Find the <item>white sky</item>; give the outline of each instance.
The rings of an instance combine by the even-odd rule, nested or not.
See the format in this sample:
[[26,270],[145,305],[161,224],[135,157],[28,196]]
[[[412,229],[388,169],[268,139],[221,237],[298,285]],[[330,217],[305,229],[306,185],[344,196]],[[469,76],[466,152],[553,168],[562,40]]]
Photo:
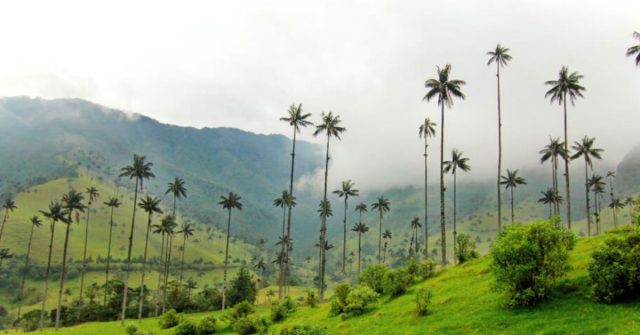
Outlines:
[[[587,134],[595,136],[607,159],[616,163],[638,142],[637,129],[640,122],[640,71],[625,54],[626,47],[640,43],[632,38],[632,31],[640,31],[640,0],[598,1],[492,1],[478,0],[430,1],[255,1],[102,1],[16,1],[0,3],[0,96],[27,95],[49,98],[78,97],[120,109],[148,115],[163,122],[194,127],[236,127],[260,133],[280,133],[290,136],[288,125],[278,121],[292,102],[301,102],[317,121],[321,111],[331,110],[341,115],[348,130],[341,143],[334,145],[332,180],[353,179],[362,189],[420,183],[422,172],[421,144],[416,129],[426,114],[439,121],[437,104],[423,102],[424,81],[435,76],[436,65],[453,64],[452,77],[466,80],[467,101],[457,101],[446,120],[446,153],[455,146],[471,157],[472,171],[466,178],[493,177],[497,157],[495,67],[486,67],[487,52],[499,42],[512,49],[513,62],[503,71],[504,167],[520,168],[537,165],[539,149],[546,143],[549,135],[561,136],[562,116],[560,107],[544,100],[545,80],[555,79],[562,64],[584,75],[585,97],[570,110],[570,135],[572,142]],[[434,172],[438,155],[435,144],[431,153]],[[302,138],[313,140],[307,130]]]

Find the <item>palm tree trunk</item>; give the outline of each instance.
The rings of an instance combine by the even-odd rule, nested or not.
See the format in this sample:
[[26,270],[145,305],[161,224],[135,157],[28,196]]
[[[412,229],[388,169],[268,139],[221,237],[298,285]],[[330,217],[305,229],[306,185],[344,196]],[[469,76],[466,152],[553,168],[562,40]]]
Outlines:
[[8,213],[9,209],[5,209],[4,217],[3,218],[2,225],[0,225],[0,241],[1,241],[3,233],[4,227],[6,223],[8,217]]
[[[571,203],[570,180],[569,161],[569,157],[564,157],[565,167],[565,172],[566,194],[566,203],[567,223],[568,229],[571,229]],[[567,96],[565,92],[563,101],[564,103],[564,146],[565,152],[567,156],[569,155],[568,146],[567,116],[567,111],[566,100]]]
[[[498,232],[500,232],[502,228],[501,199],[501,188],[500,181],[501,175],[502,153],[502,142],[501,129],[502,125],[501,120],[501,106],[500,73],[500,62],[496,62],[496,67],[497,71],[496,75],[497,79],[497,95],[498,117],[498,145],[499,149],[498,156],[497,186],[497,192],[498,214]],[[456,242],[454,239],[454,247]]]
[[591,237],[591,219],[590,208],[589,195],[588,172],[588,164],[586,160],[586,155],[585,157],[585,183],[586,199],[586,203],[587,219],[588,237]]
[[50,239],[47,265],[45,273],[45,284],[41,309],[39,324],[39,329],[43,328],[44,324],[45,314],[45,305],[47,300],[48,290],[49,279],[51,264],[52,254],[52,250],[54,239],[55,225],[55,221],[52,221],[50,225]]
[[454,190],[453,217],[453,263],[456,264],[456,259],[457,255],[456,252],[457,230],[457,212],[456,214],[457,207],[456,209],[457,201],[457,175],[458,174],[454,173]]
[[347,224],[347,205],[348,207],[347,201],[348,197],[345,193],[344,205],[345,205],[344,209],[343,230],[343,255],[342,260],[343,258],[342,265],[342,270],[343,274],[346,274],[345,268],[346,260],[346,244]]
[[181,263],[179,279],[179,283],[182,284],[183,275],[184,261],[185,252],[186,246],[187,235],[185,233],[183,239],[183,244],[181,258]]
[[[21,281],[19,297],[19,303],[16,320],[19,320],[21,315],[21,309],[23,304],[24,296],[24,289],[26,276],[26,272],[28,271],[32,241],[35,225],[32,224],[31,230],[30,232],[27,252],[26,256],[25,265],[23,269],[23,272]],[[16,332],[18,328],[18,323],[16,323]]]
[[152,220],[152,215],[153,214],[149,213],[148,218],[148,223],[146,233],[145,243],[143,255],[143,265],[141,277],[140,293],[139,298],[139,302],[138,319],[141,320],[142,318],[142,314],[144,302],[144,291],[145,285],[144,285],[146,270],[147,255],[149,236]]
[[104,302],[104,306],[108,305],[107,304],[108,291],[109,273],[111,254],[112,237],[113,221],[113,213],[114,209],[112,206],[111,210],[110,219],[109,233],[108,246],[107,260],[105,274],[105,285]]
[[227,279],[228,256],[229,246],[230,231],[231,217],[231,210],[229,207],[228,218],[228,223],[227,232],[226,243],[225,252],[223,281],[222,302],[222,309],[224,312],[226,301]]
[[511,219],[512,217],[511,224],[513,225],[515,220],[514,203],[514,188],[512,187],[510,188],[511,196]]
[[[279,264],[279,275],[278,279],[279,293],[278,297],[279,301],[281,301],[283,297],[284,293],[284,286],[284,265],[281,261]],[[286,217],[287,207],[283,205],[283,214],[282,231],[283,243],[284,241],[286,230]],[[281,246],[281,252],[283,255],[286,251],[285,250],[284,242]]]
[[128,285],[129,273],[131,265],[131,256],[132,250],[134,229],[135,223],[135,218],[137,203],[137,198],[139,179],[141,178],[136,178],[133,206],[133,210],[131,228],[130,232],[128,249],[126,269],[125,275],[123,295],[122,309],[121,314],[121,325],[124,326],[124,322],[126,317],[126,312],[128,293]]
[[[320,303],[324,303],[324,291],[325,263],[326,265],[325,256],[325,250],[324,246],[326,239],[326,218],[324,215],[321,219],[320,244],[320,274],[319,283],[320,287],[319,292],[319,299]],[[324,185],[323,197],[323,201],[327,202],[327,194],[328,172],[329,152],[330,138],[330,134],[328,130],[327,133],[326,158],[325,162]]]
[[[559,195],[558,186],[558,179],[557,174],[558,168],[557,157],[553,157],[552,159],[553,173],[553,187],[556,194],[557,195]],[[554,214],[556,215],[560,215],[560,205],[559,201],[556,200],[554,203]]]
[[[612,177],[609,177],[610,195],[610,199],[612,204],[614,200],[613,184],[612,181]],[[614,227],[617,227],[617,221],[615,211],[615,207],[612,207],[612,212]]]
[[424,162],[424,166],[425,174],[424,183],[425,205],[425,227],[424,236],[425,242],[424,253],[425,259],[428,258],[429,253],[428,244],[428,154],[427,133],[426,135],[427,129],[425,129],[425,143]]
[[158,277],[157,291],[156,293],[157,299],[156,299],[154,316],[157,317],[159,312],[160,300],[163,299],[163,295],[161,291],[161,287],[162,279],[164,271],[164,254],[165,238],[165,234],[166,233],[162,232],[161,245],[161,249],[159,262]]
[[441,104],[441,129],[440,136],[441,134],[440,153],[440,205],[441,245],[441,255],[442,259],[441,262],[444,267],[447,261],[446,256],[446,234],[445,217],[444,178],[444,173],[443,169],[444,157],[444,104]]
[[64,285],[66,274],[66,265],[68,246],[69,237],[71,221],[71,213],[69,213],[69,223],[67,223],[63,252],[62,266],[60,282],[58,296],[58,300],[56,312],[55,329],[57,330],[60,326],[60,321],[62,301],[63,293],[64,289]]
[[171,261],[172,247],[173,236],[168,234],[167,239],[167,245],[165,263],[164,274],[163,291],[163,295],[162,314],[164,314],[166,310],[167,294],[168,284],[168,280],[170,272]]
[[361,234],[359,231],[358,236],[358,276],[360,275],[361,269]]
[[379,212],[380,210],[379,215],[379,249],[378,258],[379,262],[382,262],[381,252],[382,246],[382,227],[383,221],[382,223],[383,217],[382,210],[380,207]]
[[85,232],[82,263],[81,274],[80,282],[79,295],[79,299],[82,300],[82,297],[84,285],[84,279],[86,267],[87,242],[88,238],[89,225],[91,206],[91,202],[89,202],[89,205],[87,211],[86,223]]
[[[289,191],[289,195],[293,200],[293,192],[294,170],[295,155],[296,141],[296,129],[294,125],[294,129],[291,158],[292,157],[291,163],[290,178]],[[287,207],[288,207],[287,228],[287,238],[288,243],[291,243],[291,229],[292,211],[292,207],[290,202]],[[288,286],[288,270],[289,248],[289,244],[285,248],[285,258],[287,261],[284,265],[283,273],[285,277],[283,279]]]

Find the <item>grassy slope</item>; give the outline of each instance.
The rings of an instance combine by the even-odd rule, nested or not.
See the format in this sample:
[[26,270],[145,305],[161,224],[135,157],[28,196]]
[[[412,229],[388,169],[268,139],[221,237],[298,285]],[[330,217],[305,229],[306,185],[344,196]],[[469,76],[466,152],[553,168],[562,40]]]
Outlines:
[[[364,315],[342,321],[340,317],[328,317],[329,305],[325,304],[316,308],[301,308],[282,323],[273,326],[270,330],[276,333],[281,329],[297,324],[321,325],[327,327],[330,334],[481,334],[604,334],[634,334],[640,332],[640,302],[610,305],[593,302],[590,298],[586,269],[592,252],[605,241],[606,236],[589,239],[581,239],[571,255],[572,270],[566,279],[552,295],[551,299],[536,308],[513,310],[503,307],[504,298],[491,289],[492,277],[488,267],[491,259],[485,257],[466,264],[445,269],[435,277],[412,287],[407,294],[392,300],[383,297],[372,311]],[[123,330],[117,322],[103,323],[90,323],[55,332],[46,330],[44,334],[95,334],[98,330],[102,334],[121,334]],[[434,296],[429,316],[420,318],[413,315],[414,292],[421,287],[430,287]],[[148,319],[141,322],[129,321],[146,330],[151,330],[156,334],[172,334],[171,330],[158,330],[156,319]],[[197,322],[204,314],[194,314],[187,316]],[[265,305],[257,309],[267,317],[269,312]],[[223,323],[223,333],[231,333],[229,327]]]

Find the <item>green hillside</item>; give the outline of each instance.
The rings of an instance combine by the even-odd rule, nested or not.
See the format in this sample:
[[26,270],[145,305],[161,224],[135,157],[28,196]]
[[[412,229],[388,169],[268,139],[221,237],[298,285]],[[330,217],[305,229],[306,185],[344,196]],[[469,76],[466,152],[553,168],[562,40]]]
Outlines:
[[[403,295],[395,299],[382,298],[371,311],[363,315],[343,320],[339,317],[328,317],[329,303],[315,308],[301,307],[283,322],[270,326],[270,333],[278,334],[281,329],[302,324],[326,327],[328,334],[546,334],[635,334],[640,331],[638,316],[640,304],[636,302],[613,304],[596,303],[591,299],[588,281],[587,266],[593,251],[601,245],[608,236],[625,233],[618,231],[600,237],[579,239],[577,246],[571,253],[570,262],[573,268],[568,275],[551,294],[549,300],[534,308],[512,309],[505,307],[505,297],[492,289],[493,278],[489,269],[490,259],[486,257],[458,266],[451,266],[441,271],[434,277],[412,287]],[[123,328],[116,322],[104,323],[89,323],[58,331],[45,331],[44,334],[122,334]],[[429,287],[433,293],[431,312],[425,317],[414,316],[414,293],[420,287]],[[127,322],[157,334],[172,334],[173,330],[159,330],[156,319]],[[197,321],[209,314],[192,314],[186,317]],[[269,307],[258,307],[258,313],[268,317]],[[224,321],[221,326],[224,334],[233,334]],[[212,313],[220,318],[221,312]]]

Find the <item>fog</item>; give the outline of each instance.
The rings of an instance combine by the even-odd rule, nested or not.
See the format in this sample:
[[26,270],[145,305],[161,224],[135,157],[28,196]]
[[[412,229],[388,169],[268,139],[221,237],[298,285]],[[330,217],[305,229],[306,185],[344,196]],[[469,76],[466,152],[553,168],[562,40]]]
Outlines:
[[[545,81],[554,79],[563,64],[584,75],[585,97],[569,108],[569,135],[571,143],[587,135],[597,137],[597,146],[605,149],[604,158],[614,164],[639,142],[636,129],[640,123],[640,70],[624,51],[640,41],[632,39],[632,31],[640,31],[638,1],[476,1],[260,1],[208,2],[110,1],[99,4],[82,1],[5,2],[0,5],[0,37],[4,45],[0,57],[0,96],[27,95],[48,98],[75,97],[149,116],[166,123],[198,127],[235,127],[259,133],[276,133],[291,136],[291,128],[278,120],[292,103],[298,103],[318,121],[321,111],[332,111],[340,115],[347,130],[341,141],[332,143],[331,185],[350,178],[363,190],[422,183],[423,143],[418,137],[418,126],[426,116],[440,123],[440,111],[435,102],[423,102],[425,80],[436,76],[436,65],[452,64],[452,77],[465,80],[465,98],[446,111],[445,158],[454,147],[466,152],[473,170],[459,179],[495,178],[497,151],[497,123],[495,66],[488,66],[486,53],[499,43],[511,49],[512,61],[502,72],[503,152],[504,168],[524,168],[538,166],[539,152],[551,136],[562,135],[562,107],[545,99]],[[431,177],[436,177],[439,137],[435,137],[430,148]],[[320,143],[324,138],[313,138],[307,128],[300,138]],[[300,185],[319,185],[313,176],[306,176]]]

